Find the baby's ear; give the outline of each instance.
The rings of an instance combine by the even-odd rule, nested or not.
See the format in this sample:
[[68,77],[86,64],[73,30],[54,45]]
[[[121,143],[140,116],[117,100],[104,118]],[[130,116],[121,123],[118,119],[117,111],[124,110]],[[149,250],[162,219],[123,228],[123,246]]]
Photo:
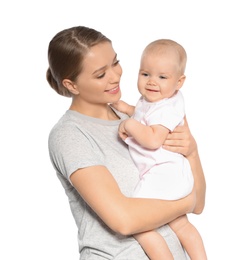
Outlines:
[[79,94],[78,88],[76,84],[70,80],[68,79],[64,79],[62,82],[63,86],[67,89],[70,90],[68,91],[75,95]]
[[177,86],[177,90],[179,90],[183,85],[186,78],[186,77],[187,76],[183,75],[179,78]]

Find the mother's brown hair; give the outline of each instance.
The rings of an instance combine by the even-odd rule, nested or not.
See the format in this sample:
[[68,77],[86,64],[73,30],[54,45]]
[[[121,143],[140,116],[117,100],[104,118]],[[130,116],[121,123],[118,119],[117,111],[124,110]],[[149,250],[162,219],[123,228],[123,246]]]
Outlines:
[[84,58],[90,48],[102,42],[111,42],[108,38],[98,31],[94,30],[94,29],[82,26],[78,26],[63,30],[56,34],[50,42],[48,49],[48,57],[49,67],[47,71],[46,76],[48,82],[53,89],[59,94],[67,97],[71,97],[72,95],[67,88],[65,88],[62,82],[64,79],[68,79],[72,81],[75,81],[82,70],[82,66]]

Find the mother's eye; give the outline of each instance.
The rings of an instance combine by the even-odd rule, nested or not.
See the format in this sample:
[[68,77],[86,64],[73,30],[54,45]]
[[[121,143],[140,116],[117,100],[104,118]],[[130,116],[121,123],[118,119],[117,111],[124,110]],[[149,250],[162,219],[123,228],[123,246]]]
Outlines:
[[118,60],[116,60],[113,64],[113,66],[117,66],[118,65],[120,61]]
[[105,75],[105,73],[99,75],[98,74],[97,79],[100,79],[104,77]]

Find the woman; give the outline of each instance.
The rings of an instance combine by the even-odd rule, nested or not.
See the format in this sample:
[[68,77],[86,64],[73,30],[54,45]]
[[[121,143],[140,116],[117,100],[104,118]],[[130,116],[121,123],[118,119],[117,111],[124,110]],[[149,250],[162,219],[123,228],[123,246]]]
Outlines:
[[166,224],[178,217],[191,212],[196,213],[201,213],[204,207],[205,195],[205,180],[195,141],[191,135],[187,125],[178,128],[167,138],[164,148],[184,154],[190,162],[195,180],[195,188],[191,194],[185,198],[177,201],[168,201],[149,199],[132,198],[131,195],[138,180],[138,173],[125,144],[118,137],[118,125],[128,116],[112,108],[109,104],[117,102],[121,98],[120,81],[122,70],[110,40],[94,29],[79,26],[60,31],[50,42],[48,52],[49,68],[47,72],[47,79],[52,88],[58,93],[64,96],[72,97],[71,106],[51,131],[49,138],[49,150],[52,163],[69,199],[70,206],[78,228],[79,233],[78,237],[80,253],[80,259],[120,259],[143,260],[148,258],[140,246],[131,235],[160,227],[158,231],[164,236],[175,259],[186,259],[184,252],[176,236]]

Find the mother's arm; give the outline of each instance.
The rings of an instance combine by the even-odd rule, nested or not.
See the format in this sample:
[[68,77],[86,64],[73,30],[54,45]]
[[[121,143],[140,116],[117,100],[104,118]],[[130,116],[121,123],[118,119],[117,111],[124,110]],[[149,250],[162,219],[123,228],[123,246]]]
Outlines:
[[196,205],[192,213],[199,214],[203,211],[205,205],[205,201],[206,185],[204,174],[200,159],[196,142],[191,133],[187,121],[185,117],[185,122],[183,126],[179,126],[170,134],[168,136],[163,146],[166,149],[173,152],[177,152],[182,154],[188,159],[191,166],[194,178],[195,185],[196,199]]
[[[83,198],[89,205],[110,228],[116,232],[125,235],[129,235],[154,229],[163,225],[173,220],[182,215],[192,212],[195,205],[195,192],[183,199],[175,201],[169,201],[152,199],[130,198],[124,196],[121,192],[115,180],[106,167],[102,166],[93,166],[77,170],[70,177],[72,183]],[[129,174],[128,172],[122,174]]]

